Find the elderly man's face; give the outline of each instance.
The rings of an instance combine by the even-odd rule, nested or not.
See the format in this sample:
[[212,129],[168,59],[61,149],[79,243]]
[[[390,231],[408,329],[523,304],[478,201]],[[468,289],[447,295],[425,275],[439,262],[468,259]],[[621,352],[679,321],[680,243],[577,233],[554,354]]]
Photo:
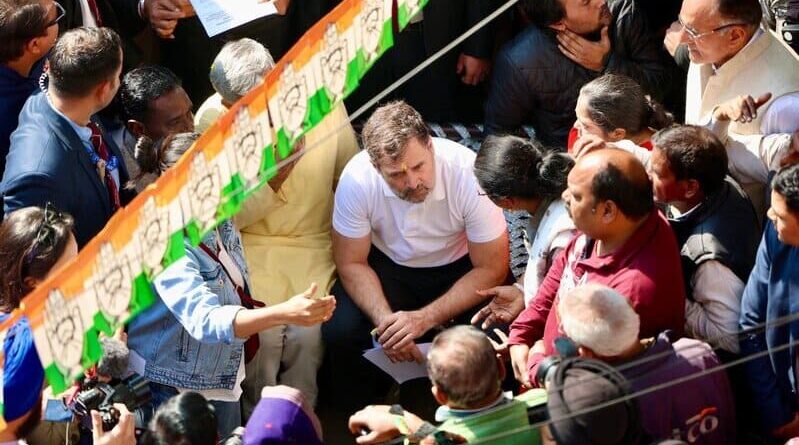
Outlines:
[[743,26],[721,16],[718,12],[716,0],[684,0],[679,16],[680,21],[683,27],[681,37],[681,42],[687,44],[691,61],[698,64],[721,64],[727,61],[739,51],[743,45],[732,38],[731,33],[735,28],[741,29]]
[[150,104],[147,117],[143,122],[147,134],[151,139],[156,140],[160,139],[168,135],[194,131],[194,116],[192,110],[193,105],[186,92],[182,87],[179,86],[159,97]]
[[768,218],[772,221],[776,229],[780,241],[791,246],[799,247],[799,218],[794,211],[789,208],[784,197],[775,191],[771,192],[771,206],[767,213]]
[[612,16],[607,4],[606,0],[560,0],[565,12],[565,17],[562,22],[569,30],[577,34],[584,35],[593,33],[598,31],[612,22]]
[[399,198],[414,203],[420,203],[425,200],[435,184],[435,174],[434,155],[431,138],[422,142],[414,138],[408,142],[404,154],[395,161],[388,159],[383,159],[377,167],[388,185]]

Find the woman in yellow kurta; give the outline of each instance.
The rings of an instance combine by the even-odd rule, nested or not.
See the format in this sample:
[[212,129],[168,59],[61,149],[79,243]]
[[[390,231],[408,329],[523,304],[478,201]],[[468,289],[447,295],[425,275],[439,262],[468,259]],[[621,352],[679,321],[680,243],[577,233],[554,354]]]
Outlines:
[[[241,232],[245,255],[251,275],[253,297],[269,305],[280,303],[305,290],[309,282],[319,283],[320,295],[326,295],[333,283],[335,274],[330,234],[334,191],[339,175],[349,160],[358,150],[355,133],[347,121],[347,110],[341,105],[335,109],[316,127],[306,134],[304,144],[306,152],[293,166],[285,168],[272,180],[246,201],[235,221]],[[280,326],[261,333],[261,346],[256,357],[246,366],[246,378],[243,385],[242,406],[247,417],[260,399],[261,388],[265,385],[283,384],[300,389],[311,404],[315,404],[317,394],[316,375],[323,356],[321,335],[319,327]]]

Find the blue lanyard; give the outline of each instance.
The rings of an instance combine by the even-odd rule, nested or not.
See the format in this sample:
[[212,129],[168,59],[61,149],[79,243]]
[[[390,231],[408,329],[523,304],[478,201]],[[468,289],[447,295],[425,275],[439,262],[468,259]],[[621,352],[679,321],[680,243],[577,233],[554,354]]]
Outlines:
[[89,156],[93,164],[98,165],[101,161],[105,163],[105,170],[109,173],[113,172],[118,168],[119,162],[118,158],[114,155],[111,156],[109,161],[105,161],[98,155],[93,147],[94,146],[90,147],[92,141],[89,141],[89,144],[83,144],[84,148]]

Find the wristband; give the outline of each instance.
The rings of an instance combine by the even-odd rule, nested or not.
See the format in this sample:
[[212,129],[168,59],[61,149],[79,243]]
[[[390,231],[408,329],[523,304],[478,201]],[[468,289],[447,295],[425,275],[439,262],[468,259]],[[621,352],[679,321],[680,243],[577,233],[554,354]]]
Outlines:
[[513,285],[515,287],[524,294],[524,286],[521,284],[517,282],[514,282]]

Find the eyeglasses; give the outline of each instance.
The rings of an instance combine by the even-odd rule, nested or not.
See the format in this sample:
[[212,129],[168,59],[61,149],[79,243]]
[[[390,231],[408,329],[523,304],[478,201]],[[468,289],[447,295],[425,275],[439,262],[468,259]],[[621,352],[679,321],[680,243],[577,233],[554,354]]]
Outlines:
[[56,232],[55,225],[63,219],[63,215],[51,202],[47,202],[44,210],[43,219],[37,231],[36,237],[34,239],[25,258],[26,262],[30,263],[36,255],[44,250],[52,248],[56,238]]
[[744,23],[732,23],[720,26],[712,30],[705,32],[700,33],[690,28],[683,22],[681,18],[678,18],[678,21],[682,29],[689,37],[691,41],[696,41],[714,33],[724,30],[730,27],[737,26],[748,26]]
[[57,15],[55,19],[50,22],[46,25],[46,29],[57,24],[65,15],[66,14],[64,8],[57,2],[53,2],[54,6],[57,12]]

